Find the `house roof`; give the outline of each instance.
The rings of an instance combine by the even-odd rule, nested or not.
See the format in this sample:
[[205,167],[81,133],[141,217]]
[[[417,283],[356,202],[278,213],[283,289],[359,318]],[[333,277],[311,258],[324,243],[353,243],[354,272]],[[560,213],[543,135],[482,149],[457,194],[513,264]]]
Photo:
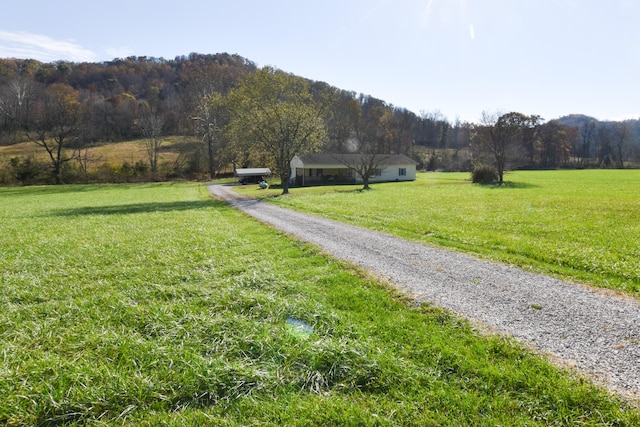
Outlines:
[[267,176],[271,175],[271,172],[269,168],[237,168],[235,171],[235,176],[241,177],[256,176]]
[[[300,160],[307,166],[318,164],[320,165],[333,164],[357,163],[359,158],[365,155],[361,154],[335,154],[314,153],[310,154],[299,155]],[[376,156],[381,156],[380,165],[399,165],[416,164],[418,163],[404,155],[391,155],[377,154]]]

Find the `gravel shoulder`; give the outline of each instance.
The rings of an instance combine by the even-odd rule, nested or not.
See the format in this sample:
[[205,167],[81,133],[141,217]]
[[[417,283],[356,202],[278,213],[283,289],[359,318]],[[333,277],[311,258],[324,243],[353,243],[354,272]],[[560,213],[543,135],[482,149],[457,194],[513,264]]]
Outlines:
[[420,302],[426,302],[448,309],[491,331],[510,335],[565,365],[571,366],[586,374],[599,383],[627,397],[640,399],[640,300],[565,282],[543,275],[535,274],[501,264],[480,260],[464,254],[442,250],[362,228],[298,212],[242,197],[228,186],[209,185],[210,193],[249,215],[301,240],[315,245],[334,257],[348,261],[385,278]]

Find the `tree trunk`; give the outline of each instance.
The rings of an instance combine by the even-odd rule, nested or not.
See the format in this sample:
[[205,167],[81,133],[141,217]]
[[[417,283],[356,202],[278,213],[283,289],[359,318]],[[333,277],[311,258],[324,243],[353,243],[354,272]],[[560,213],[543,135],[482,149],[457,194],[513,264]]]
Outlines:
[[370,189],[368,176],[367,178],[364,178],[363,176],[363,190],[368,190]]
[[210,179],[215,179],[215,168],[214,147],[214,141],[213,139],[210,135],[208,138],[208,147],[209,167],[209,171]]
[[284,195],[289,194],[289,188],[288,184],[283,184],[282,187],[282,193],[280,194]]
[[289,194],[289,174],[285,174],[287,173],[280,175],[282,189],[282,193],[280,194]]

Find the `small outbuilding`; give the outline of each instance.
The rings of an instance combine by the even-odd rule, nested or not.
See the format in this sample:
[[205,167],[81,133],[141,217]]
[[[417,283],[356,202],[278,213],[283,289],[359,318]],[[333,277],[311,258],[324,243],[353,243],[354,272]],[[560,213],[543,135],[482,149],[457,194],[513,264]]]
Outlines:
[[269,168],[239,168],[235,169],[234,176],[237,177],[240,183],[245,184],[258,183],[262,181],[271,176],[271,172]]

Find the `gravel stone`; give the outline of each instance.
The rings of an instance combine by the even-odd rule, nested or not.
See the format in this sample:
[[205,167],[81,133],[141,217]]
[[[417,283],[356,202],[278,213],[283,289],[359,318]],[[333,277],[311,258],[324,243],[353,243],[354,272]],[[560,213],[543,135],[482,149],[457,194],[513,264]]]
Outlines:
[[488,331],[510,335],[562,365],[573,367],[598,383],[622,395],[636,399],[640,396],[640,300],[564,281],[497,263],[480,260],[464,254],[435,248],[378,232],[302,213],[246,198],[236,193],[229,186],[209,185],[211,194],[226,201],[236,208],[255,218],[299,239],[317,246],[334,257],[351,262],[388,280],[418,301],[430,303],[450,310]]

